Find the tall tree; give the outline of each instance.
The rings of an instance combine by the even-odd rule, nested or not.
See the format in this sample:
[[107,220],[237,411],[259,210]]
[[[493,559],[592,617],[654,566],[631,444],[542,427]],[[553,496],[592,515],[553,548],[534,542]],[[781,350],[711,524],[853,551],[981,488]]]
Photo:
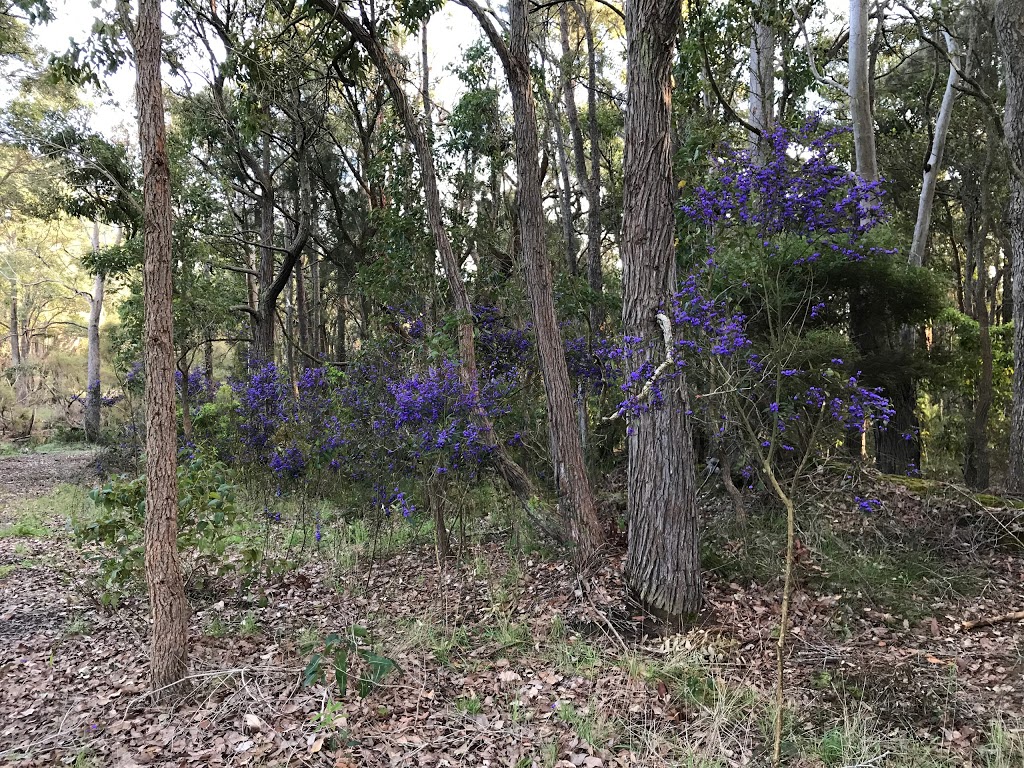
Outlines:
[[[104,296],[105,274],[98,269],[94,276],[93,291],[89,297],[90,307],[87,334],[87,365],[86,400],[84,412],[83,425],[86,438],[88,442],[98,442],[100,434],[101,409],[100,350],[100,322]],[[98,255],[100,249],[99,234],[99,223],[94,221],[92,231],[92,246],[94,258]]]
[[[681,15],[681,0],[627,0],[625,7],[627,66],[622,248],[623,280],[623,333],[655,340],[644,355],[635,355],[630,361],[633,371],[662,353],[658,314],[677,287],[671,151],[671,81],[676,37]],[[664,384],[664,405],[641,412],[631,420],[628,441],[628,538],[625,574],[628,585],[647,609],[676,625],[699,610],[702,598],[696,510],[694,457],[685,377],[680,377]]]
[[749,109],[751,126],[755,129],[750,136],[751,146],[759,164],[764,165],[767,161],[769,149],[767,145],[769,135],[774,127],[775,65],[775,33],[772,24],[772,0],[761,0],[754,8],[750,47],[749,74]]
[[848,64],[849,76],[849,105],[855,149],[856,171],[861,178],[870,181],[877,181],[879,177],[872,107],[869,55],[868,0],[850,0],[849,23],[850,27]]
[[474,14],[498,53],[508,80],[513,105],[519,234],[527,291],[530,301],[545,392],[557,488],[579,557],[584,561],[593,556],[602,542],[603,536],[584,459],[581,435],[576,426],[573,401],[564,349],[554,303],[552,275],[546,244],[536,110],[532,87],[532,71],[529,58],[529,9],[526,0],[512,0],[509,5],[510,33],[507,45],[483,9],[471,0],[458,0]]
[[145,557],[150,606],[153,620],[151,643],[151,686],[158,698],[178,694],[188,666],[188,605],[177,547],[178,513],[176,462],[177,442],[175,404],[172,269],[172,219],[170,167],[168,158],[161,72],[162,44],[160,0],[139,0],[137,20],[129,35],[136,59],[136,96],[144,181],[143,196],[146,417],[146,486]]
[[1021,172],[1024,167],[1024,0],[1000,0],[996,7],[996,29],[1002,58],[1006,95],[1003,119],[1003,130],[1011,162],[1015,166],[1010,182],[1010,197],[1006,226],[1010,234],[1011,252],[1009,256],[1011,268],[1014,370],[1010,419],[1011,423],[1007,487],[1016,492],[1024,492],[1024,177]]

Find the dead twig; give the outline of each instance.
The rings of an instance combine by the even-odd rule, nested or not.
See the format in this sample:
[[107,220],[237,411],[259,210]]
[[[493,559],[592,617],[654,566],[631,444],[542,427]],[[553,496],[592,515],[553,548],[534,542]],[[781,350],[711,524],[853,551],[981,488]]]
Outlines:
[[964,631],[969,631],[976,628],[990,626],[1001,623],[1007,622],[1024,620],[1024,610],[994,616],[961,622],[961,629]]

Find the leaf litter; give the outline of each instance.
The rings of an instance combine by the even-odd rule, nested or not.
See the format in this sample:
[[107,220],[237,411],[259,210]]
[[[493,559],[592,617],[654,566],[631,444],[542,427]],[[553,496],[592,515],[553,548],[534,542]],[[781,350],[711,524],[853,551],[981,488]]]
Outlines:
[[[554,768],[685,765],[688,754],[712,754],[723,765],[766,765],[765,743],[756,721],[772,688],[779,582],[713,568],[707,575],[707,610],[686,634],[658,637],[647,618],[630,604],[621,581],[621,551],[582,580],[563,562],[511,552],[498,541],[475,545],[464,559],[439,570],[433,548],[421,545],[343,572],[318,559],[259,587],[192,596],[190,693],[175,707],[153,706],[147,696],[148,615],[144,599],[127,600],[113,611],[88,598],[89,565],[71,543],[63,520],[53,518],[48,538],[0,537],[0,641],[0,761],[13,765],[182,766],[549,766]],[[969,569],[979,574],[977,591],[926,593],[917,582],[905,586],[914,610],[901,612],[874,599],[869,587],[831,581],[835,558],[820,550],[811,531],[801,539],[787,670],[789,707],[798,714],[789,739],[795,743],[811,743],[843,717],[858,712],[939,750],[949,764],[973,765],[994,719],[1024,713],[1024,624],[1012,621],[962,632],[960,622],[1024,608],[1024,564],[1019,547],[993,546],[962,521],[977,515],[977,505],[955,493],[929,498],[877,477],[869,479],[887,514],[870,516],[828,504],[830,527],[867,539],[933,541],[942,570]],[[366,626],[380,653],[393,659],[400,669],[364,700],[351,693],[340,699],[330,684],[300,685],[311,639],[354,625]],[[0,525],[10,521],[20,499],[87,476],[90,456],[49,454],[0,459]],[[839,764],[803,751],[790,764],[810,766]],[[742,557],[749,544],[729,536],[712,540]]]

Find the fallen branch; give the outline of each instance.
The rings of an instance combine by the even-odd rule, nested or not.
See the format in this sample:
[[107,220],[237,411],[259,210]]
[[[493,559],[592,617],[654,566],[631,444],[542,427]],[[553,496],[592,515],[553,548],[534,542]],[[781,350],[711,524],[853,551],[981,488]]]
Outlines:
[[976,628],[989,626],[1005,622],[1024,620],[1024,611],[1018,611],[996,616],[962,622],[961,627],[963,631],[969,631]]

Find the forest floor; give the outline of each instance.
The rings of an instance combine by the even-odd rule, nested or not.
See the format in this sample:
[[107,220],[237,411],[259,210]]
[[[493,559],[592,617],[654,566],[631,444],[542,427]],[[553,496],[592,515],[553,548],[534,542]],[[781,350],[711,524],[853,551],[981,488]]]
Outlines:
[[[81,513],[96,456],[85,452],[0,457],[0,764],[32,766],[501,766],[561,768],[608,766],[766,766],[769,760],[782,527],[772,512],[752,508],[749,526],[738,529],[721,512],[705,523],[708,610],[698,627],[682,635],[647,638],[643,618],[624,609],[620,554],[582,581],[555,556],[513,550],[501,536],[481,537],[442,570],[430,545],[413,537],[397,547],[377,546],[371,559],[366,542],[327,547],[272,582],[192,593],[192,692],[174,707],[154,705],[147,696],[147,610],[141,595],[110,609],[98,605],[91,589],[94,562],[73,544],[68,517]],[[1024,609],[1024,560],[1020,544],[981,502],[954,489],[841,474],[817,477],[819,501],[802,509],[796,592],[786,665],[787,697],[784,760],[789,767],[1024,766],[1024,622],[1004,622],[964,632],[960,622]],[[340,694],[333,680],[302,685],[303,670],[324,636],[357,625],[367,628],[374,650],[400,667],[366,698]],[[882,511],[866,515],[853,503],[851,490],[867,487],[881,501]]]

